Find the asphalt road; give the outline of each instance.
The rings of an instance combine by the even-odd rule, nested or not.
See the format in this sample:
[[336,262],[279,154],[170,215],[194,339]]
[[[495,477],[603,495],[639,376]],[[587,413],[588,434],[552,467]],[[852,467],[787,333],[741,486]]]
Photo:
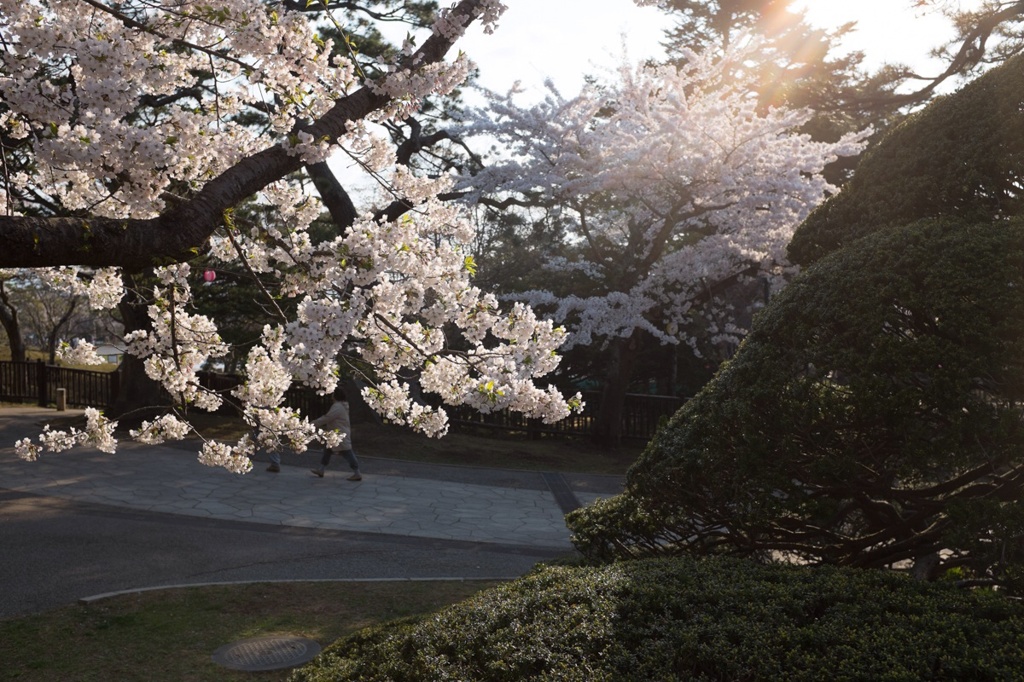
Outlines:
[[329,530],[307,529],[147,512],[5,490],[0,487],[0,619],[21,616],[75,603],[84,598],[107,593],[153,587],[243,581],[444,578],[511,578],[527,572],[537,563],[565,553],[550,549]]

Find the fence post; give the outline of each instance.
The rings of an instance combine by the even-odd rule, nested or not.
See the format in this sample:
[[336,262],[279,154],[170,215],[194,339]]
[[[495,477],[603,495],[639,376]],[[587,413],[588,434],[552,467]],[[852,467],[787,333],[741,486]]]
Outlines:
[[47,368],[45,362],[39,358],[36,364],[36,375],[38,398],[38,403],[39,407],[45,407],[49,404],[48,393],[48,381]]

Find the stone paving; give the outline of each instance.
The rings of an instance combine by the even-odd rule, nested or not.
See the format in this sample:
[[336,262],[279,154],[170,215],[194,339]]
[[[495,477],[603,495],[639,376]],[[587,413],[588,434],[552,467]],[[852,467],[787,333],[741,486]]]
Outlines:
[[[148,446],[123,441],[115,455],[82,449],[56,454],[44,454],[37,463],[18,460],[12,446],[16,439],[37,431],[42,420],[57,413],[36,408],[0,408],[0,487],[11,490],[154,512],[268,524],[524,546],[571,549],[564,516],[567,509],[614,493],[614,480],[609,492],[571,491],[560,480],[558,487],[549,484],[561,475],[513,471],[503,478],[488,474],[491,470],[422,465],[411,468],[417,475],[375,473],[375,460],[363,456],[363,481],[349,482],[342,460],[321,479],[311,474],[308,466],[283,466],[280,474],[267,473],[260,461],[249,474],[239,475],[200,464],[193,453],[180,447]],[[396,470],[395,463],[376,469]],[[308,464],[314,463],[315,455],[308,455]]]

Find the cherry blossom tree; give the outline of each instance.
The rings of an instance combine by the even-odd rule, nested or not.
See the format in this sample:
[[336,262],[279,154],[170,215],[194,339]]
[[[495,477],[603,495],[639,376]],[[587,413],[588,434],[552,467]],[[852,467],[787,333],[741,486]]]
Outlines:
[[23,270],[25,276],[19,280],[11,298],[16,300],[26,335],[33,339],[35,348],[46,352],[50,363],[55,363],[57,350],[62,339],[77,336],[84,336],[97,326],[94,318],[84,306],[82,297],[65,293],[52,287],[33,270]]
[[[447,403],[485,410],[513,409],[550,421],[564,417],[576,402],[534,382],[555,367],[565,332],[519,303],[505,307],[469,283],[473,264],[463,247],[473,236],[465,211],[435,198],[451,188],[451,178],[419,178],[396,162],[396,148],[376,126],[407,119],[426,97],[456,88],[470,68],[465,54],[446,62],[447,52],[469,24],[479,22],[491,31],[504,7],[498,0],[461,0],[440,13],[422,44],[407,40],[393,62],[376,74],[364,70],[351,49],[339,50],[318,35],[318,25],[332,18],[328,2],[322,12],[252,0],[108,3],[101,0],[0,1],[0,119],[4,132],[3,166],[0,267],[46,268],[100,310],[116,306],[125,296],[122,274],[155,268],[155,284],[148,293],[150,328],[128,334],[128,352],[144,360],[146,373],[175,398],[174,409],[133,429],[133,437],[149,444],[184,437],[192,430],[184,408],[214,410],[226,399],[235,402],[254,431],[234,444],[206,441],[199,456],[204,463],[246,472],[255,447],[303,450],[314,437],[334,444],[341,434],[319,432],[300,412],[282,406],[285,391],[296,382],[326,393],[335,388],[345,357],[374,369],[364,398],[386,418],[437,436],[446,430],[445,412],[413,401],[409,377]],[[270,310],[280,295],[298,300],[290,316],[280,306],[247,357],[244,383],[226,397],[201,388],[195,372],[208,360],[229,352],[213,321],[189,306],[196,276],[189,263],[201,255],[217,258],[255,276],[272,274],[279,289],[265,292]],[[308,228],[324,208],[318,198],[285,181],[289,175],[342,151],[379,180],[388,199],[405,207],[401,214],[355,216],[345,233],[324,241],[311,240]],[[16,444],[26,459],[81,444],[114,450],[114,422],[89,409],[85,430],[51,431]],[[236,219],[235,207],[252,199],[274,208],[274,218],[255,224]],[[87,343],[65,351],[79,363],[95,358]],[[266,123],[259,129],[245,122],[248,112],[259,111]]]
[[839,156],[857,154],[866,134],[846,134],[837,143],[817,142],[797,131],[811,116],[810,110],[761,109],[751,78],[743,79],[743,50],[720,57],[690,53],[684,66],[624,68],[616,85],[587,88],[570,99],[553,90],[542,103],[526,107],[516,105],[515,94],[492,95],[489,109],[478,112],[469,131],[499,140],[496,147],[508,153],[493,159],[483,171],[463,179],[460,188],[471,203],[547,211],[567,230],[564,253],[541,264],[552,273],[572,273],[572,288],[527,290],[514,295],[573,331],[568,345],[604,343],[613,351],[601,416],[602,438],[615,442],[618,436],[620,405],[630,378],[631,346],[644,334],[664,343],[695,343],[687,328],[697,323],[719,341],[737,341],[745,332],[719,303],[722,288],[738,281],[762,280],[771,287],[779,287],[790,269],[784,252],[794,229],[834,188],[821,176],[824,166]]

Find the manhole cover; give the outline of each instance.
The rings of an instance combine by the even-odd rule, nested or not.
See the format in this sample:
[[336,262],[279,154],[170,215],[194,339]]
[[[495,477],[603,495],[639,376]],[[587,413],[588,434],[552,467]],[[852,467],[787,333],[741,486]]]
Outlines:
[[239,671],[266,671],[294,667],[310,661],[320,652],[321,648],[316,642],[306,638],[282,636],[270,636],[243,640],[220,647],[212,654],[212,660],[222,666]]

